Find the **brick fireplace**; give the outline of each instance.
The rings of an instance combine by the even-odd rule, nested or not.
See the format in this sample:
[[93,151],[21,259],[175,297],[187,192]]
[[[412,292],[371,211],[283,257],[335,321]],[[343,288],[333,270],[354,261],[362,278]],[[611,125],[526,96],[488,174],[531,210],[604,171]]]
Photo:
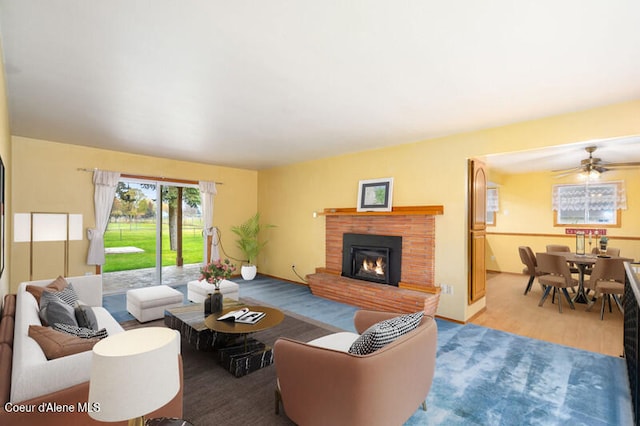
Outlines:
[[[307,276],[312,294],[365,308],[390,311],[413,312],[422,309],[428,314],[435,315],[439,298],[439,287],[435,287],[434,279],[435,249],[435,215],[443,213],[442,206],[397,207],[390,212],[357,212],[353,209],[326,209],[324,213],[326,217],[326,264],[324,268],[317,268],[316,273]],[[397,287],[354,279],[341,276],[343,235],[348,233],[396,236],[402,237],[402,265],[401,278]]]

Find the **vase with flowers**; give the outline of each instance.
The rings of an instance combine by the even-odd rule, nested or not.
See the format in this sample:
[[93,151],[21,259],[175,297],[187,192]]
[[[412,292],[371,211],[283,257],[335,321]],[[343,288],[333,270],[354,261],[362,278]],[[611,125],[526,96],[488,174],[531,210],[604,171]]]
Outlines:
[[213,292],[208,294],[204,304],[204,311],[205,315],[222,311],[223,297],[220,291],[220,283],[225,279],[229,279],[236,270],[235,265],[231,263],[229,259],[220,260],[218,259],[203,266],[200,271],[201,275],[199,281],[204,280],[213,286]]

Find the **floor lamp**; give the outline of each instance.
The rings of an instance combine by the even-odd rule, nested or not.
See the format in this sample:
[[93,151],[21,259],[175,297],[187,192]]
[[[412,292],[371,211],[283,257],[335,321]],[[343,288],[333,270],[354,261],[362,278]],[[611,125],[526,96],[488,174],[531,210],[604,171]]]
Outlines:
[[93,348],[93,356],[90,376],[88,401],[91,408],[88,415],[97,421],[110,422],[128,420],[130,426],[141,426],[145,424],[144,416],[160,408],[171,401],[180,389],[179,355],[180,351],[180,334],[175,330],[163,327],[146,327],[114,334],[98,342]]
[[41,212],[32,212],[30,213],[16,213],[14,217],[14,242],[29,242],[29,281],[33,280],[33,246],[34,242],[57,241],[64,241],[64,277],[68,276],[69,250],[69,241],[79,240],[83,239],[83,218],[81,214]]

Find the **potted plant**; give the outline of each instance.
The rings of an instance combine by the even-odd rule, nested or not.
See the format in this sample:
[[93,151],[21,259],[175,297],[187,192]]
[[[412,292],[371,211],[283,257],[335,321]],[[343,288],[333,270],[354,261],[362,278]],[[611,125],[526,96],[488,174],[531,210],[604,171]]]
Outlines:
[[254,263],[263,247],[266,245],[267,241],[259,242],[258,235],[263,228],[270,228],[275,225],[261,225],[259,221],[261,214],[257,213],[239,226],[232,226],[231,230],[239,237],[236,242],[238,247],[246,257],[247,264],[241,266],[241,274],[244,280],[251,280],[255,278],[258,269]]

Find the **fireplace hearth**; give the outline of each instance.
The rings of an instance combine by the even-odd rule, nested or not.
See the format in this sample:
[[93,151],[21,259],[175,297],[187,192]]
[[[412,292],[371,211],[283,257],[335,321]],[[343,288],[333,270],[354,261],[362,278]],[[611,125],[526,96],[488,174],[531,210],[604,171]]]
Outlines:
[[342,275],[350,278],[397,286],[401,276],[402,242],[402,237],[378,235],[344,233],[343,238],[343,250]]

